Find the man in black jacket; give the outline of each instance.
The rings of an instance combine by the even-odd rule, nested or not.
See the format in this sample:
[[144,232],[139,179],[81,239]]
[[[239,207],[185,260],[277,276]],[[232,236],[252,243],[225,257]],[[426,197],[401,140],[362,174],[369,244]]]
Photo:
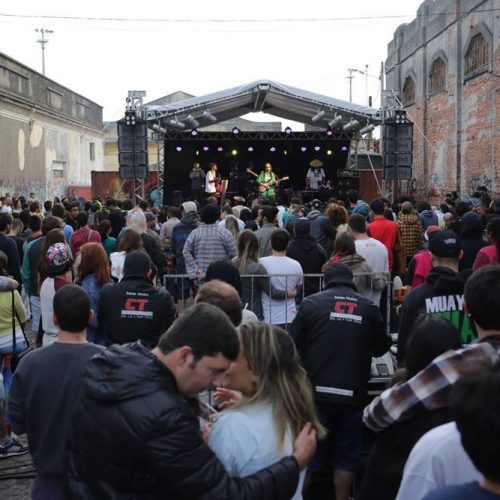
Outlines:
[[336,230],[330,221],[328,217],[324,216],[320,210],[323,204],[318,200],[311,201],[312,209],[307,216],[307,219],[310,220],[311,226],[310,232],[311,234],[321,246],[324,250],[328,259],[332,254],[336,234]]
[[195,499],[284,500],[292,497],[298,483],[300,469],[305,467],[315,449],[315,433],[307,423],[296,439],[294,454],[251,476],[243,478],[231,478],[221,463],[203,440],[198,420],[189,402],[200,392],[223,381],[225,371],[238,355],[239,343],[236,331],[226,314],[211,304],[197,304],[185,311],[161,338],[157,348],[150,351],[139,343],[111,347],[91,359],[87,366],[82,393],[76,406],[67,442],[68,499],[164,499],[187,500]]
[[125,257],[123,272],[124,277],[120,283],[105,285],[101,291],[99,303],[99,326],[102,333],[109,343],[122,344],[139,340],[151,348],[155,347],[161,335],[167,330],[174,320],[176,312],[174,304],[170,295],[165,288],[155,288],[151,280],[152,272],[152,264],[149,255],[142,251],[132,251]]
[[311,473],[328,466],[333,468],[333,478],[337,500],[347,500],[353,476],[361,451],[362,429],[362,409],[366,401],[372,357],[384,354],[390,346],[390,339],[385,333],[382,319],[378,307],[355,291],[352,271],[342,263],[326,267],[324,272],[325,290],[304,299],[291,326],[290,333],[295,342],[312,385],[319,418],[322,424],[330,431],[327,439],[319,443],[316,455],[309,468]]
[[[303,270],[304,274],[321,274],[323,266],[327,260],[327,256],[324,250],[310,233],[311,225],[309,219],[301,218],[296,220],[294,227],[295,236],[289,244],[286,253],[287,256],[299,262]],[[317,277],[310,277],[304,279],[304,296],[308,296],[320,291],[321,287],[321,278]]]
[[477,337],[473,324],[467,316],[464,309],[464,290],[467,272],[459,273],[459,263],[462,253],[461,241],[455,232],[451,230],[435,232],[429,240],[429,248],[432,259],[432,268],[424,283],[413,289],[406,298],[403,304],[400,320],[398,336],[398,361],[403,362],[406,344],[410,336],[417,317],[420,313],[440,315],[452,323],[459,331],[462,344],[468,344]]

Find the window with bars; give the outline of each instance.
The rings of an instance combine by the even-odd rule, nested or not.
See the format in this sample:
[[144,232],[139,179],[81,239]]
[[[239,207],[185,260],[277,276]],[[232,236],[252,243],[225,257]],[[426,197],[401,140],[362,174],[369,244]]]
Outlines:
[[446,67],[445,63],[443,59],[439,57],[433,63],[431,68],[430,77],[430,83],[429,88],[431,93],[439,92],[445,88],[445,80]]
[[489,59],[489,45],[482,34],[479,33],[471,39],[465,58],[465,70],[464,75],[469,76],[488,67]]
[[413,78],[409,76],[409,77],[406,78],[403,88],[403,106],[407,106],[414,103],[415,101],[415,84]]

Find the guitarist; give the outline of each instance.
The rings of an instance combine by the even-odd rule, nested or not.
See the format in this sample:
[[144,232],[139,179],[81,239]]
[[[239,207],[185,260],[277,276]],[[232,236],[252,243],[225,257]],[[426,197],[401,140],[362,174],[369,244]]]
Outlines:
[[259,189],[260,196],[269,199],[274,200],[275,196],[275,185],[277,184],[277,180],[275,175],[272,170],[272,166],[268,161],[264,166],[264,170],[260,172],[257,178],[257,182]]
[[217,175],[218,166],[214,161],[209,164],[209,169],[205,177],[205,190],[206,196],[216,196],[219,190],[218,187],[220,183],[220,179]]

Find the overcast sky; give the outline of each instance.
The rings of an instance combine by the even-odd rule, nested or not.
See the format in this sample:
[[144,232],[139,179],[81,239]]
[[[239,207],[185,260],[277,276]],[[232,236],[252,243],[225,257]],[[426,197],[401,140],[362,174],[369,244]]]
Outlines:
[[[148,101],[179,90],[196,95],[202,95],[260,79],[269,79],[345,100],[349,99],[348,67],[363,70],[368,63],[368,94],[373,96],[378,106],[380,65],[387,55],[387,47],[397,26],[414,19],[420,0],[352,0],[348,1],[332,0],[255,0],[240,2],[224,0],[144,1],[121,1],[89,0],[82,2],[54,0],[25,0],[16,2],[2,2],[0,9],[0,51],[41,72],[41,50],[35,28],[51,29],[46,46],[46,76],[104,106],[104,120],[113,120],[122,117],[128,89],[146,90]],[[353,102],[366,104],[366,81],[364,75],[355,72],[352,84]],[[86,18],[81,20],[21,16],[57,16]],[[116,20],[100,20],[96,18],[112,18]]]

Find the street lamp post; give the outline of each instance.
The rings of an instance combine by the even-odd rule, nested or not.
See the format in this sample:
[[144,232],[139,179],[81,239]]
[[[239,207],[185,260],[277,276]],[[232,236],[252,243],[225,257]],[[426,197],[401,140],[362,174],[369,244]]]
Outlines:
[[40,43],[42,51],[42,74],[45,75],[45,44],[49,42],[48,41],[45,37],[46,34],[52,34],[53,32],[52,30],[48,30],[43,28],[38,29],[38,28],[34,31],[41,33],[41,38],[37,40],[37,43]]

